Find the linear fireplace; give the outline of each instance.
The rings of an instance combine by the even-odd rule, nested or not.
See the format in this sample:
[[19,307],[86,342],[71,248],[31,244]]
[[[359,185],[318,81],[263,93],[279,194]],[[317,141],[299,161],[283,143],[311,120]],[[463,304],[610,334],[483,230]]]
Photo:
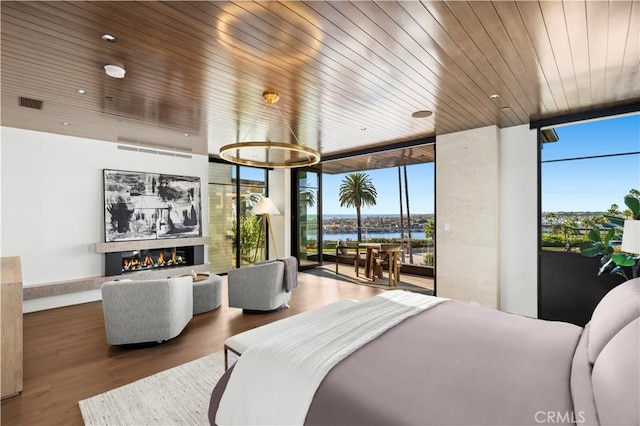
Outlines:
[[105,275],[110,276],[119,275],[139,271],[168,269],[183,266],[190,266],[204,264],[204,246],[200,245],[198,246],[189,246],[166,248],[133,250],[118,252],[106,253],[105,262]]
[[163,270],[173,268],[181,272],[189,272],[189,266],[193,266],[197,270],[201,270],[196,266],[205,265],[204,247],[210,243],[209,237],[192,237],[190,238],[182,238],[155,240],[142,240],[96,243],[96,252],[105,254],[105,276],[115,276],[135,272],[140,272],[142,276],[154,277],[164,275]]
[[167,268],[184,265],[189,266],[186,258],[186,254],[184,250],[179,250],[175,249],[155,249],[126,252],[121,252],[122,262],[122,272],[129,272],[146,269]]

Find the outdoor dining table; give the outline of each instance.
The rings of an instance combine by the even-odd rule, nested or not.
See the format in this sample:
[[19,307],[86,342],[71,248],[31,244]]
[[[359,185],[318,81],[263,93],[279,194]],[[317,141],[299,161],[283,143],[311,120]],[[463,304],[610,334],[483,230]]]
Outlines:
[[397,286],[400,280],[400,267],[399,256],[401,248],[399,245],[393,245],[377,243],[360,243],[359,246],[366,248],[365,264],[365,276],[373,281],[378,277],[382,278],[382,269],[381,264],[383,260],[382,255],[387,259],[389,266],[389,286]]

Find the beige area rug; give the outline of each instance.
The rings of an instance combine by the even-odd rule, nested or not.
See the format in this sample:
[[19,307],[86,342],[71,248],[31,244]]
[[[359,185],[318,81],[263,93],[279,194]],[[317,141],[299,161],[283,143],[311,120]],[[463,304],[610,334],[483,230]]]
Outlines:
[[213,388],[224,372],[224,354],[220,351],[112,390],[78,402],[85,425],[107,425],[111,426],[122,425],[209,425],[208,416],[209,401]]

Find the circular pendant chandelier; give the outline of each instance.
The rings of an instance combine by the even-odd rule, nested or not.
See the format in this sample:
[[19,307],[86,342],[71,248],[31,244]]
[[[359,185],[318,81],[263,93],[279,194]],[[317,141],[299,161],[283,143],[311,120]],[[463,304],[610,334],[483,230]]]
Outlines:
[[[250,166],[276,168],[292,168],[312,166],[320,161],[320,154],[315,150],[301,144],[291,128],[287,123],[279,109],[275,105],[279,99],[279,94],[272,91],[266,91],[262,94],[266,104],[260,115],[269,108],[269,128],[267,141],[244,141],[226,145],[220,148],[219,156],[232,163]],[[271,109],[275,109],[294,139],[296,143],[276,142],[271,141]],[[253,129],[255,122],[249,130]]]

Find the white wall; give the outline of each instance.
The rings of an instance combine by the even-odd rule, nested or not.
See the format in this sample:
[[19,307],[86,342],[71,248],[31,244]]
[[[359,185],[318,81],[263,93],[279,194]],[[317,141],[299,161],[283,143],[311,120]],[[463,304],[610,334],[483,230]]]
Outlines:
[[437,295],[466,302],[474,302],[486,307],[499,308],[500,300],[500,164],[499,129],[495,125],[436,137],[436,171],[437,265]]
[[500,189],[501,193],[500,212],[501,223],[500,236],[500,257],[501,309],[505,311],[536,318],[537,314],[537,283],[538,279],[537,262],[538,221],[537,186],[537,130],[530,130],[528,125],[500,129]]
[[[537,318],[537,210],[537,133],[526,125],[502,129],[491,127],[471,130],[437,137],[436,162],[438,247],[437,256],[438,295],[498,308],[504,311]],[[450,231],[443,231],[446,223]]]
[[[104,276],[104,255],[95,253],[95,243],[104,241],[103,168],[165,173],[200,177],[202,185],[202,219],[208,218],[207,186],[208,172],[208,157],[196,154],[190,159],[120,150],[115,143],[2,127],[1,132],[1,236],[0,255],[5,256],[17,255],[21,257],[23,282],[25,286],[100,276]],[[203,226],[203,234],[207,236],[207,226]]]

